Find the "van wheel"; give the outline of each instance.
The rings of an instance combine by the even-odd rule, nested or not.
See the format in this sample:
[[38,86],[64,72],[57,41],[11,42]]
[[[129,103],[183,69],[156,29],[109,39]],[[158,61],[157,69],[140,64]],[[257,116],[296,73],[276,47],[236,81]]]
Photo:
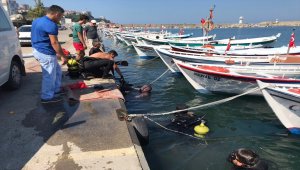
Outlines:
[[4,84],[4,88],[10,90],[14,90],[19,88],[21,84],[22,75],[21,74],[21,67],[19,63],[15,61],[12,61],[10,69],[10,72],[8,81]]

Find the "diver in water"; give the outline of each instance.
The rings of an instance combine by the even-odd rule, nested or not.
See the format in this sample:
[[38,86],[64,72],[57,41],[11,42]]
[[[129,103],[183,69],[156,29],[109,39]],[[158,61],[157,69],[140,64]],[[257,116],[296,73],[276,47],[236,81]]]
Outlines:
[[140,87],[133,87],[133,85],[128,83],[125,81],[121,80],[119,86],[120,91],[125,95],[131,93],[129,92],[135,91],[139,93],[136,96],[135,94],[135,98],[141,98],[150,96],[152,90],[152,86],[149,84],[144,85]]
[[[174,114],[174,118],[171,120],[173,124],[179,127],[183,127],[185,128],[192,127],[192,125],[194,125],[198,123],[202,120],[204,116],[196,115],[192,112],[187,110],[185,111],[178,112]],[[176,110],[183,110],[188,108],[188,106],[184,104],[180,104],[176,106]]]
[[147,85],[143,85],[141,88],[135,89],[139,91],[139,94],[135,96],[135,98],[139,98],[146,97],[150,96],[152,90],[152,86],[149,84],[145,84]]
[[237,150],[230,153],[227,159],[228,161],[234,165],[235,166],[231,169],[238,170],[268,170],[268,165],[265,161],[261,160],[259,156],[253,151],[249,149],[241,148]]

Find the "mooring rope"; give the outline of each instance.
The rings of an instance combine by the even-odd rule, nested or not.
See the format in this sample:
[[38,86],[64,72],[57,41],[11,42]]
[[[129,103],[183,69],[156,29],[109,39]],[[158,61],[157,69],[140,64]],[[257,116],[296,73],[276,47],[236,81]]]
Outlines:
[[156,79],[149,83],[150,85],[157,81],[158,80],[166,74],[169,70],[169,68],[158,77]]
[[259,87],[255,87],[241,94],[236,95],[234,96],[223,99],[208,103],[201,105],[196,106],[185,109],[180,110],[176,110],[168,112],[159,113],[155,113],[137,114],[132,114],[126,115],[129,117],[137,117],[154,116],[159,116],[172,114],[184,111],[192,110],[201,108],[215,105],[220,104],[233,100],[237,98],[248,94],[257,91],[261,89]]
[[155,58],[143,61],[144,62],[140,64],[134,63],[136,64],[132,64],[130,65],[139,66],[143,66],[147,64],[152,61],[156,60],[156,59],[160,57],[155,57]]
[[[150,85],[157,81],[158,80],[166,74],[170,69],[169,66],[165,72],[164,72],[158,77],[150,83],[149,82]],[[173,67],[175,63],[174,63],[170,66]]]

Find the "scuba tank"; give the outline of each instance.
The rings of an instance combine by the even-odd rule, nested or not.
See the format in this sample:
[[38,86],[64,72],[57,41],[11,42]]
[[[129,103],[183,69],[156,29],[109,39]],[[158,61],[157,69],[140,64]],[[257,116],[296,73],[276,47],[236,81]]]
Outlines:
[[72,56],[70,52],[71,51],[65,50],[67,49],[62,48],[62,50],[64,54],[64,55],[68,57],[67,65],[68,69],[68,74],[70,77],[70,78],[74,79],[79,77],[80,73],[79,63],[76,61],[75,56]]
[[70,78],[74,79],[79,78],[80,73],[79,64],[76,60],[75,58],[70,58],[67,63],[68,70],[68,74],[70,77]]

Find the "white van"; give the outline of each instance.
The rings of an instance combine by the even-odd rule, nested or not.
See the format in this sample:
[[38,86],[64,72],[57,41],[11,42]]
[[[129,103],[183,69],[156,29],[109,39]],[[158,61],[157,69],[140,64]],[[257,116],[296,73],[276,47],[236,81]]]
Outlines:
[[2,86],[8,89],[15,89],[19,88],[21,84],[22,76],[25,76],[25,71],[24,62],[22,58],[22,54],[21,49],[16,30],[7,14],[2,5],[2,3],[0,3],[0,86]]

